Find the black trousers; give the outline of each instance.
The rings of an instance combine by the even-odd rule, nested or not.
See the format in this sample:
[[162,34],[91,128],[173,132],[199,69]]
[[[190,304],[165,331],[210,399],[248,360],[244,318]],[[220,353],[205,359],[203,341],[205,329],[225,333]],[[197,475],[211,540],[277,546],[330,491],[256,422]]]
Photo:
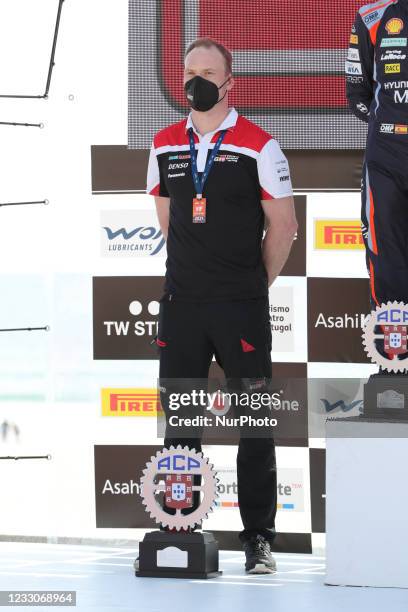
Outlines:
[[[237,381],[247,378],[265,377],[270,380],[272,375],[272,369],[270,352],[272,343],[268,297],[249,299],[212,302],[184,302],[171,299],[166,294],[160,302],[158,337],[160,360],[159,379],[206,379],[214,354],[228,381]],[[275,523],[277,492],[275,446],[272,435],[257,437],[247,437],[241,433],[237,456],[238,499],[243,528],[238,537],[242,542],[253,535],[263,534],[271,543],[275,536]],[[180,444],[201,451],[201,441],[200,437],[178,438],[173,429],[167,423],[164,447]],[[194,500],[194,508],[198,501],[197,496]]]
[[378,126],[371,124],[369,128],[362,180],[362,208],[361,212],[363,235],[366,248],[366,261],[370,279],[370,304],[372,311],[379,304],[394,300],[408,303],[408,136],[378,133]]

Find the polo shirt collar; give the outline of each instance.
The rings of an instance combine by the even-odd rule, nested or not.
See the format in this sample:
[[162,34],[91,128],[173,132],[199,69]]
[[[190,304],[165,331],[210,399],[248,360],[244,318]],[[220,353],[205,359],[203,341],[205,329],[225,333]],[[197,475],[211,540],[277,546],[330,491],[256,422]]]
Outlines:
[[[236,124],[238,118],[238,114],[235,107],[230,107],[228,114],[220,125],[211,133],[213,134],[218,131],[226,129],[228,130],[232,130]],[[194,132],[199,135],[193,123],[192,118],[192,112],[190,111],[186,122],[185,131],[187,132],[190,127],[192,127]]]

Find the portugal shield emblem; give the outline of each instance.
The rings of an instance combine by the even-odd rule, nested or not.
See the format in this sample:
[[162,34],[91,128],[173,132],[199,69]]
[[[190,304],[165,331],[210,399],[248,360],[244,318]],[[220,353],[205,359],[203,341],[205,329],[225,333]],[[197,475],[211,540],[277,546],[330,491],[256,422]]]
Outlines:
[[389,355],[396,355],[408,352],[407,345],[407,326],[395,325],[397,326],[384,326],[384,348]]
[[166,502],[166,506],[170,508],[179,508],[179,509],[192,507],[192,476],[187,474],[166,474],[166,490],[165,494]]

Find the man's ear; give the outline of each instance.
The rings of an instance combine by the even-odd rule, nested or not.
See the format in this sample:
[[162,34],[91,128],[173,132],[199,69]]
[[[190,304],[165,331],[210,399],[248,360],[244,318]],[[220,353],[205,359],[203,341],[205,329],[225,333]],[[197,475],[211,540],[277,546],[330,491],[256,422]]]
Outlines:
[[233,77],[231,73],[230,79],[227,84],[227,90],[230,91],[233,87],[235,83],[234,77]]

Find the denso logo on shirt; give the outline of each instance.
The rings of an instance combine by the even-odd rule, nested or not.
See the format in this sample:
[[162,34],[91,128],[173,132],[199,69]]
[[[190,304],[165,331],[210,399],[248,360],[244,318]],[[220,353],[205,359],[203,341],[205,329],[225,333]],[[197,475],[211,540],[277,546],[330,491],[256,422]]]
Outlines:
[[168,169],[169,170],[180,169],[187,168],[189,164],[187,163],[189,162],[186,162],[182,163],[175,163],[169,164]]

